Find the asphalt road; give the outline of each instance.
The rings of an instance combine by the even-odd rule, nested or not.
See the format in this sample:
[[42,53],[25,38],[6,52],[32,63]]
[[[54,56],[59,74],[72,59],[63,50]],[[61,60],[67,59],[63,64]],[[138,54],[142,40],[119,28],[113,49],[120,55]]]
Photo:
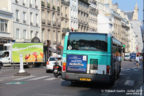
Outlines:
[[45,67],[35,68],[26,69],[26,71],[30,73],[32,75],[24,77],[20,76],[14,76],[18,71],[19,70],[18,68],[14,69],[11,67],[6,67],[1,69],[3,70],[0,70],[0,96],[140,96],[144,96],[144,94],[142,95],[141,84],[142,86],[142,70],[141,66],[139,67],[138,68],[134,62],[124,61],[122,64],[122,71],[121,71],[119,79],[117,80],[113,86],[111,86],[107,84],[99,82],[94,84],[86,83],[80,83],[75,85],[71,85],[71,83],[67,81],[62,80],[59,76],[59,78],[55,78],[52,73],[46,73],[45,71]]

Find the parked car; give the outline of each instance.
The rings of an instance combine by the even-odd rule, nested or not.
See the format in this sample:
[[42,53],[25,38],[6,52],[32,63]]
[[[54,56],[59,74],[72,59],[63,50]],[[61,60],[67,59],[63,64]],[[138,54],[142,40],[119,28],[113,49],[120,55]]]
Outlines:
[[130,53],[125,53],[124,58],[124,60],[130,60]]
[[53,71],[53,67],[56,63],[56,62],[60,64],[61,62],[61,57],[55,57],[51,56],[48,60],[46,66],[46,70],[47,74],[49,71]]

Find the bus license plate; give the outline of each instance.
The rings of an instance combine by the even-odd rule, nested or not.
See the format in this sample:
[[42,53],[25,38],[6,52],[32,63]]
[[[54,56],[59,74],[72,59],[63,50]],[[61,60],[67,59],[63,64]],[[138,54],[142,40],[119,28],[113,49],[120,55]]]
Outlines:
[[91,79],[89,78],[80,78],[80,81],[91,81]]

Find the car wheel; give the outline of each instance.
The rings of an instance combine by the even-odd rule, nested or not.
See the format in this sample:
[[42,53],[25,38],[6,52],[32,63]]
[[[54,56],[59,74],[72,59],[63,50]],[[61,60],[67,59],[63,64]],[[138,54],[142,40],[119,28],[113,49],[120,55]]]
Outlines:
[[46,70],[46,73],[49,73],[49,70]]
[[0,62],[0,70],[2,68],[3,64],[4,63]]

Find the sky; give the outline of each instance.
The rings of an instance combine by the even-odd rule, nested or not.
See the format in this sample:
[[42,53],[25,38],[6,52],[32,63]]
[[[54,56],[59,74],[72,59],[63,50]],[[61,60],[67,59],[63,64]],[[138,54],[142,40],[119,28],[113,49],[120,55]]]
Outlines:
[[143,0],[113,0],[113,3],[118,3],[119,7],[122,11],[133,11],[136,4],[137,3],[138,4],[139,12],[139,20],[142,21],[143,19]]

